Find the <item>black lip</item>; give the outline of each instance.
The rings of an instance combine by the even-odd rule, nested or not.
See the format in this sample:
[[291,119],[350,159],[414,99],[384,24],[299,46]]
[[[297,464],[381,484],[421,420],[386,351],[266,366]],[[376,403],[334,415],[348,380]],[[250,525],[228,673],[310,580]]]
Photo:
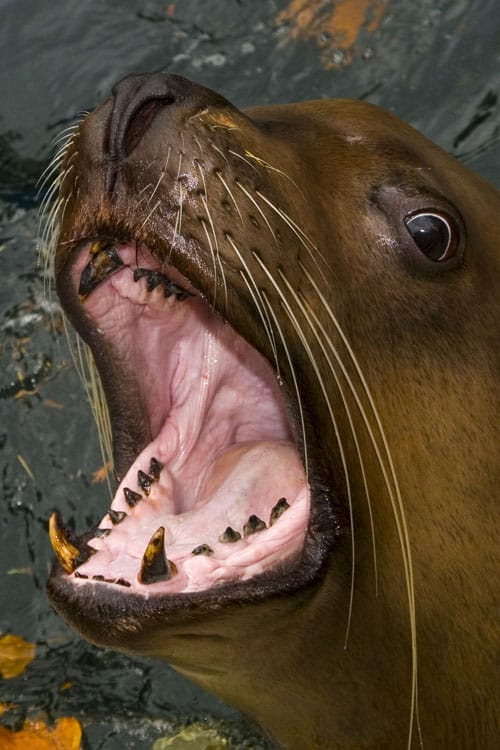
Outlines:
[[[313,593],[320,581],[327,559],[340,542],[343,532],[340,513],[332,512],[332,498],[325,488],[316,487],[311,493],[311,512],[310,525],[300,559],[289,561],[281,566],[243,582],[227,583],[203,591],[186,594],[160,594],[147,599],[122,587],[81,581],[76,585],[55,559],[47,584],[47,591],[54,607],[78,632],[95,644],[133,653],[143,653],[145,637],[159,630],[183,628],[206,618],[217,617],[218,612],[233,609],[241,610],[242,605],[250,606],[269,599],[288,597],[298,591]],[[110,622],[114,624],[110,635]]]

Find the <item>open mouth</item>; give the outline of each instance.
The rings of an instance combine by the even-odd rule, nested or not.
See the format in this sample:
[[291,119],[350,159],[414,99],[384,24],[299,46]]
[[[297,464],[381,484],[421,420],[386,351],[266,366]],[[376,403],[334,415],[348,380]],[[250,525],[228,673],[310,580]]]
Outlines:
[[[75,586],[93,584],[142,595],[198,593],[223,584],[243,582],[286,565],[295,565],[302,555],[310,517],[310,491],[302,460],[297,450],[281,384],[273,367],[209,305],[207,301],[174,266],[161,264],[145,246],[130,242],[89,241],[79,252],[72,266],[69,293],[80,300],[73,305],[81,319],[80,333],[94,351],[110,407],[116,464],[120,482],[110,507],[94,530],[79,539],[65,529],[55,513],[51,520],[51,540],[61,566]],[[135,424],[133,440],[126,426]],[[95,349],[104,353],[101,362]]]

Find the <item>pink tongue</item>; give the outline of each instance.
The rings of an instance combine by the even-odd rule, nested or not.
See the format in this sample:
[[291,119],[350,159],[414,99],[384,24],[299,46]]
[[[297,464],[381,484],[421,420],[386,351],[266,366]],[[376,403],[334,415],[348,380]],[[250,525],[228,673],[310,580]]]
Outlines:
[[212,515],[217,505],[217,523],[221,534],[227,525],[240,530],[251,514],[257,514],[267,525],[272,507],[278,501],[275,477],[280,476],[280,493],[292,499],[296,497],[304,486],[304,472],[293,444],[285,442],[263,442],[236,444],[222,453],[213,463],[207,472],[197,494],[194,510],[200,510],[210,503]]

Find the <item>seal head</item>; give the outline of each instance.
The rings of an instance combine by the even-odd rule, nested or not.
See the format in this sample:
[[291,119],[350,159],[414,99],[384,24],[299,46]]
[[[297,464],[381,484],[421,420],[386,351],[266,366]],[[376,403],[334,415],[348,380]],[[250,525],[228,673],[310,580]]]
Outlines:
[[92,352],[108,404],[119,485],[109,510],[95,528],[78,538],[53,515],[50,534],[58,557],[48,583],[49,596],[64,618],[90,641],[121,651],[158,656],[255,719],[283,748],[419,747],[492,746],[495,733],[493,649],[494,520],[498,481],[499,200],[493,188],[394,116],[363,102],[326,101],[238,110],[223,98],[176,75],[130,75],[116,86],[112,97],[84,120],[66,144],[54,217],[60,221],[55,258],[57,289],[66,314]]

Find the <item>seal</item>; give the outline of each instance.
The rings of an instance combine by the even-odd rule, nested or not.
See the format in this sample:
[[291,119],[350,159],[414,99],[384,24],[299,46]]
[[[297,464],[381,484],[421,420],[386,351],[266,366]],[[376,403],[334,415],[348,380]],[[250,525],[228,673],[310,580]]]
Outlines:
[[49,530],[57,558],[47,586],[56,610],[87,639],[112,649],[158,657],[254,719],[282,748],[496,747],[494,651],[495,522],[498,485],[499,196],[495,189],[396,117],[364,102],[333,100],[239,110],[217,94],[172,74],[130,75],[114,87],[113,96],[72,130],[60,156],[59,195],[48,217],[58,293],[69,320],[92,353],[108,405],[118,486],[110,507],[94,529],[77,536],[54,513]]

